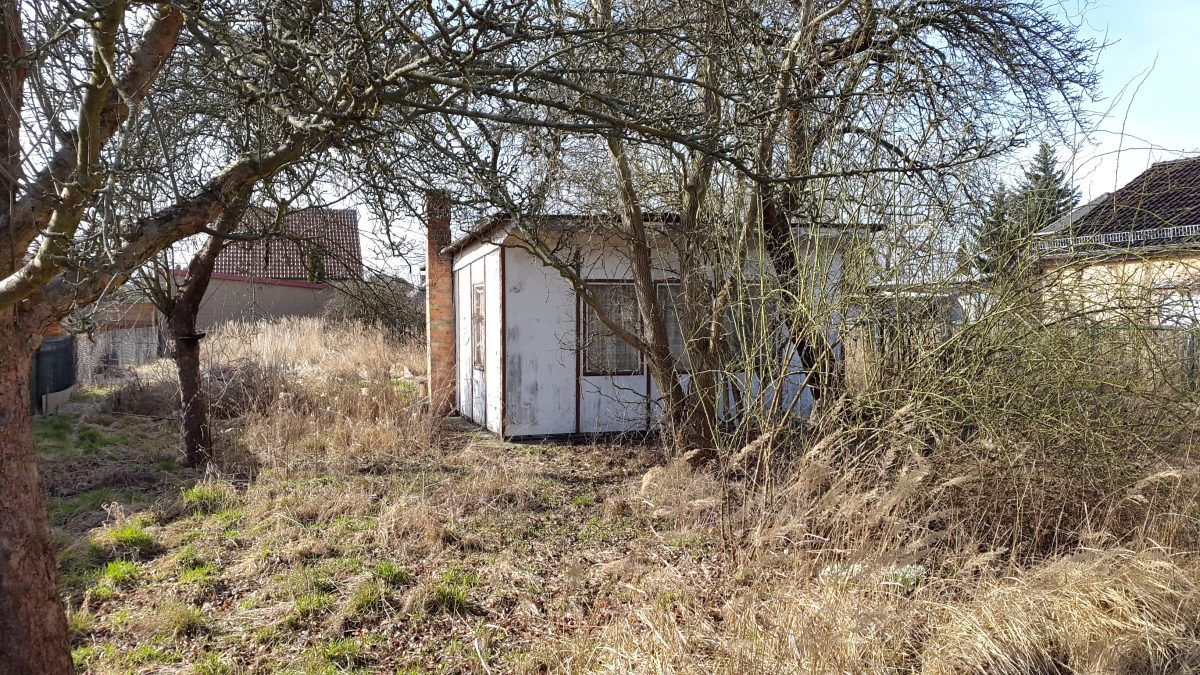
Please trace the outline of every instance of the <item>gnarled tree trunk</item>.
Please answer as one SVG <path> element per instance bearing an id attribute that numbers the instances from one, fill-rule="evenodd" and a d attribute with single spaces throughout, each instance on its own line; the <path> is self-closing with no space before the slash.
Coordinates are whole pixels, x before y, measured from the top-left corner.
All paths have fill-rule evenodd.
<path id="1" fill-rule="evenodd" d="M 38 344 L 31 331 L 11 308 L 0 311 L 0 673 L 63 674 L 72 672 L 67 623 L 59 594 L 48 520 L 32 440 L 29 379 L 31 361 Z"/>
<path id="2" fill-rule="evenodd" d="M 179 376 L 181 408 L 181 426 L 185 449 L 185 463 L 191 467 L 206 464 L 212 457 L 212 444 L 211 431 L 208 421 L 208 402 L 202 385 L 200 371 L 200 335 L 195 334 L 193 313 L 190 331 L 186 328 L 177 328 L 172 321 L 171 330 L 173 341 L 173 359 Z"/>

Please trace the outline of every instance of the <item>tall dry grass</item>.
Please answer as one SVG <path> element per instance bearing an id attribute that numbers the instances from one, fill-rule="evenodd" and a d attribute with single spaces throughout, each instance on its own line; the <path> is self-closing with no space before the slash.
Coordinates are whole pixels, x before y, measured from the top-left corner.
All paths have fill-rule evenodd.
<path id="1" fill-rule="evenodd" d="M 267 323 L 229 323 L 219 328 L 207 341 L 203 364 L 212 406 L 218 416 L 244 416 L 242 444 L 252 449 L 260 464 L 290 470 L 342 467 L 370 468 L 408 451 L 421 450 L 432 446 L 434 428 L 417 393 L 419 388 L 416 374 L 424 371 L 424 352 L 417 344 L 395 342 L 381 329 L 352 322 L 335 322 L 318 318 L 293 318 Z"/>
<path id="2" fill-rule="evenodd" d="M 261 368 L 284 371 L 299 377 L 376 380 L 421 375 L 425 370 L 423 345 L 415 343 L 398 343 L 381 330 L 353 322 L 337 322 L 315 317 L 291 317 L 269 322 L 232 322 L 224 324 L 210 334 L 204 343 L 205 366 L 210 370 L 242 363 L 252 363 Z"/>
<path id="3" fill-rule="evenodd" d="M 1070 673 L 1189 673 L 1200 667 L 1200 472 L 1192 459 L 1200 425 L 1191 391 L 1162 385 L 1164 374 L 1113 356 L 1132 353 L 1136 332 L 1112 331 L 1100 337 L 1032 326 L 1015 320 L 972 328 L 974 335 L 916 341 L 888 376 L 854 383 L 803 429 L 750 423 L 753 435 L 731 433 L 719 477 L 678 464 L 647 477 L 640 489 L 648 510 L 668 514 L 661 537 L 702 534 L 727 550 L 727 577 L 700 574 L 687 563 L 671 562 L 588 641 L 569 641 L 551 652 L 563 672 L 684 673 L 696 672 L 1065 674 Z"/>

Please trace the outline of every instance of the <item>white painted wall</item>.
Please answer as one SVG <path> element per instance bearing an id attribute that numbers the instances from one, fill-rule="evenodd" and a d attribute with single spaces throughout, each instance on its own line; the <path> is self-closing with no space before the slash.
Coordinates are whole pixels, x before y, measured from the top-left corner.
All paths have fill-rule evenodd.
<path id="1" fill-rule="evenodd" d="M 506 417 L 505 433 L 512 436 L 563 434 L 575 433 L 576 398 L 575 311 L 575 294 L 554 270 L 542 266 L 532 255 L 520 248 L 509 247 L 505 249 L 506 365 L 505 381 Z"/>
<path id="2" fill-rule="evenodd" d="M 643 430 L 656 426 L 661 411 L 658 389 L 647 374 L 615 376 L 584 376 L 576 345 L 584 307 L 561 276 L 519 247 L 476 242 L 455 255 L 454 272 L 458 375 L 457 405 L 461 414 L 492 431 L 511 437 Z M 780 382 L 765 384 L 753 381 L 728 382 L 750 397 L 781 398 L 793 414 L 806 414 L 811 408 L 811 396 L 803 387 L 805 367 L 795 355 L 790 374 Z M 629 259 L 614 241 L 591 240 L 584 244 L 580 271 L 590 280 L 630 280 Z M 486 367 L 482 372 L 471 367 L 470 302 L 472 284 L 483 282 L 486 289 Z M 656 263 L 655 279 L 670 280 L 678 278 L 675 261 L 665 254 Z M 840 276 L 840 258 L 814 267 L 834 286 Z M 686 388 L 687 374 L 681 374 L 681 380 Z"/>

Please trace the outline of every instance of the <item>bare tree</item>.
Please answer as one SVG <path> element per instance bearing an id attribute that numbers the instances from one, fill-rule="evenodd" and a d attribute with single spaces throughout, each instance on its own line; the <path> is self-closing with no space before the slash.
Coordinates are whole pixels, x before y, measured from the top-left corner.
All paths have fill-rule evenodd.
<path id="1" fill-rule="evenodd" d="M 0 573 L 0 672 L 70 673 L 65 617 L 56 590 L 54 562 L 30 429 L 27 380 L 31 357 L 50 322 L 118 287 L 153 256 L 181 238 L 213 231 L 209 226 L 264 179 L 305 158 L 370 142 L 373 123 L 402 124 L 441 105 L 440 86 L 461 97 L 461 83 L 494 82 L 512 70 L 472 67 L 494 51 L 530 38 L 539 29 L 518 24 L 527 11 L 521 3 L 488 3 L 481 7 L 381 2 L 214 2 L 145 6 L 117 0 L 64 3 L 0 3 L 6 59 L 0 71 L 5 113 L 0 230 L 0 443 Z M 181 100 L 178 85 L 160 78 L 168 61 L 195 63 L 197 81 L 239 103 L 214 111 L 201 100 Z M 206 150 L 202 138 L 243 126 L 271 130 L 232 154 Z M 157 144 L 176 149 L 169 139 L 180 130 L 195 141 L 195 155 L 150 152 Z"/>

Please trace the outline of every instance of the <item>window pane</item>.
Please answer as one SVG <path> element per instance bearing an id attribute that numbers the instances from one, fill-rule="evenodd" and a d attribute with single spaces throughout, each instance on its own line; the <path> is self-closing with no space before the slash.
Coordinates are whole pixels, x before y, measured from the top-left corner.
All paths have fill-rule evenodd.
<path id="1" fill-rule="evenodd" d="M 641 373 L 641 359 L 638 351 L 615 334 L 600 320 L 594 309 L 585 304 L 585 327 L 584 364 L 585 373 Z M 623 329 L 636 334 L 640 332 L 640 323 L 633 286 L 629 284 L 589 284 L 588 288 L 605 314 Z"/>
<path id="2" fill-rule="evenodd" d="M 1175 290 L 1165 294 L 1160 312 L 1160 324 L 1166 327 L 1194 327 L 1200 319 L 1200 298 L 1195 297 L 1190 290 Z"/>
<path id="3" fill-rule="evenodd" d="M 485 333 L 484 328 L 485 322 L 484 317 L 485 297 L 484 286 L 480 284 L 472 287 L 471 304 L 471 324 L 472 358 L 473 367 L 477 369 L 483 369 L 485 362 Z"/>
<path id="4" fill-rule="evenodd" d="M 682 287 L 677 284 L 660 284 L 657 290 L 658 302 L 663 315 L 671 357 L 677 371 L 686 371 L 690 369 L 690 363 L 685 344 L 680 317 L 682 310 Z"/>

